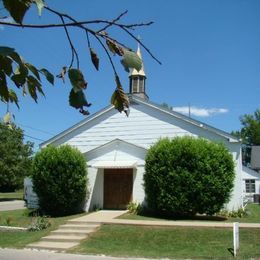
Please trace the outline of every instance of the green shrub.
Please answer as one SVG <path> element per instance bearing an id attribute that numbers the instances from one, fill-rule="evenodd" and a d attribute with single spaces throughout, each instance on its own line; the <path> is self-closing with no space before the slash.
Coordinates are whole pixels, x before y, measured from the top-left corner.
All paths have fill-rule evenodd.
<path id="1" fill-rule="evenodd" d="M 47 228 L 52 225 L 51 224 L 51 223 L 46 216 L 36 216 L 38 217 L 33 217 L 32 220 L 31 224 L 28 227 L 28 231 L 32 231 L 33 232 L 42 230 Z"/>
<path id="2" fill-rule="evenodd" d="M 84 205 L 88 195 L 87 188 L 87 176 L 86 161 L 83 155 L 78 150 L 67 145 L 58 147 L 48 146 L 36 154 L 33 163 L 33 169 L 32 178 L 35 191 L 39 199 L 40 208 L 43 212 L 45 214 L 53 216 L 59 216 L 77 213 L 82 211 Z"/>
<path id="3" fill-rule="evenodd" d="M 222 216 L 228 218 L 242 218 L 248 216 L 248 213 L 246 209 L 244 208 L 239 208 L 238 210 L 234 210 L 230 211 L 226 210 L 222 210 L 215 215 Z"/>
<path id="4" fill-rule="evenodd" d="M 127 205 L 127 209 L 129 212 L 130 213 L 134 215 L 138 214 L 139 212 L 140 214 L 141 209 L 141 205 L 137 202 L 131 202 Z"/>
<path id="5" fill-rule="evenodd" d="M 224 145 L 211 142 L 201 138 L 183 137 L 178 137 L 173 139 L 162 139 L 152 146 L 147 153 L 144 180 L 144 185 L 148 207 L 153 210 L 158 214 L 175 215 L 194 215 L 197 213 L 203 214 L 205 213 L 211 215 L 219 211 L 229 199 L 233 187 L 234 175 L 234 163 L 231 155 Z"/>

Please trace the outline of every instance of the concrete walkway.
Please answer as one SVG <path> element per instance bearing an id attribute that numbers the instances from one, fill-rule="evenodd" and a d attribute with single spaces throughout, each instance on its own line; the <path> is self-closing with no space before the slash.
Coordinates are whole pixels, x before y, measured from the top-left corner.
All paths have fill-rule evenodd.
<path id="1" fill-rule="evenodd" d="M 20 209 L 24 209 L 25 207 L 25 202 L 22 200 L 12 200 L 8 201 L 1 201 L 0 204 L 0 211 L 7 211 Z"/>
<path id="2" fill-rule="evenodd" d="M 41 250 L 64 251 L 75 246 L 79 245 L 80 241 L 87 238 L 90 234 L 94 232 L 101 226 L 102 222 L 106 221 L 110 221 L 126 212 L 124 211 L 100 211 L 98 212 L 92 213 L 85 216 L 69 220 L 65 225 L 61 225 L 58 229 L 53 231 L 47 236 L 43 237 L 37 242 L 32 243 L 27 245 L 26 248 Z"/>
<path id="3" fill-rule="evenodd" d="M 204 227 L 233 228 L 233 223 L 220 222 L 206 221 L 183 221 L 161 220 L 141 220 L 119 219 L 116 218 L 128 211 L 112 210 L 100 210 L 100 211 L 88 214 L 87 215 L 69 220 L 65 225 L 61 225 L 58 230 L 52 231 L 48 236 L 40 238 L 40 241 L 27 245 L 27 248 L 41 250 L 64 251 L 70 248 L 77 246 L 82 240 L 87 238 L 90 233 L 94 232 L 103 224 L 111 224 L 132 225 L 149 226 L 172 227 Z M 242 228 L 260 228 L 260 223 L 241 223 L 238 225 Z"/>
<path id="4" fill-rule="evenodd" d="M 93 213 L 77 218 L 73 219 L 73 221 L 79 221 L 91 223 L 108 224 L 121 224 L 132 225 L 155 226 L 159 226 L 172 227 L 176 226 L 197 227 L 212 227 L 229 228 L 233 228 L 233 223 L 230 223 L 218 221 L 181 221 L 175 220 L 177 221 L 167 220 L 141 220 L 119 219 L 116 218 L 128 211 L 112 211 L 100 210 L 100 211 Z M 239 223 L 239 226 L 245 228 L 260 228 L 260 223 Z"/>

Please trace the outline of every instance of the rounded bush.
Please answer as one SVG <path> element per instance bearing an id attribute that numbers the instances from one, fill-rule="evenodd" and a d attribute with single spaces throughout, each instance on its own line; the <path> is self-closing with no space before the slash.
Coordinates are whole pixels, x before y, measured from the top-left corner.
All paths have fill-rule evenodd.
<path id="1" fill-rule="evenodd" d="M 173 215 L 176 216 L 194 215 L 198 213 L 203 214 L 203 213 L 211 215 L 219 211 L 229 200 L 232 191 L 235 174 L 234 169 L 234 163 L 231 155 L 226 147 L 222 144 L 217 144 L 201 138 L 185 137 L 179 137 L 172 139 L 162 139 L 150 148 L 147 154 L 145 167 L 144 184 L 147 204 L 149 208 L 159 214 Z"/>
<path id="2" fill-rule="evenodd" d="M 53 216 L 59 216 L 77 213 L 82 211 L 88 195 L 87 186 L 87 167 L 86 160 L 79 150 L 68 145 L 58 147 L 48 146 L 37 153 L 33 161 L 33 169 L 32 178 L 35 191 L 39 199 L 39 205 L 41 210 L 46 214 Z"/>

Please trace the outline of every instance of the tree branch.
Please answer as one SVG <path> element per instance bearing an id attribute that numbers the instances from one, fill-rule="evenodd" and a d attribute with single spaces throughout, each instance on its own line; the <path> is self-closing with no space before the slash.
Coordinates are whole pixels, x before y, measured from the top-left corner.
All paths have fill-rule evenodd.
<path id="1" fill-rule="evenodd" d="M 109 23 L 109 24 L 97 31 L 97 33 L 99 33 L 103 31 L 104 31 L 110 27 L 116 22 L 120 20 L 122 16 L 126 15 L 128 12 L 128 10 L 127 10 L 122 13 L 116 18 Z"/>
<path id="2" fill-rule="evenodd" d="M 71 68 L 73 64 L 74 58 L 74 54 L 75 54 L 77 62 L 77 67 L 79 70 L 79 58 L 76 50 L 72 42 L 68 31 L 66 26 L 64 25 L 64 29 L 68 40 L 71 48 L 72 53 L 72 57 L 71 62 L 69 68 Z M 64 18 L 61 15 L 60 18 L 62 21 L 62 23 L 65 24 Z"/>
<path id="3" fill-rule="evenodd" d="M 12 23 L 0 21 L 1 26 L 2 25 L 18 27 L 29 28 L 36 28 L 40 29 L 47 28 L 64 27 L 66 32 L 67 37 L 70 43 L 70 45 L 73 51 L 77 58 L 78 55 L 72 43 L 70 38 L 68 36 L 68 31 L 66 27 L 78 27 L 84 29 L 90 33 L 94 36 L 100 37 L 111 40 L 115 42 L 125 48 L 130 49 L 122 43 L 111 37 L 106 34 L 101 33 L 110 27 L 114 26 L 118 27 L 124 31 L 129 35 L 136 41 L 147 51 L 150 56 L 160 64 L 162 64 L 143 43 L 135 36 L 128 29 L 133 29 L 137 27 L 148 26 L 154 23 L 152 22 L 132 24 L 123 24 L 117 23 L 123 16 L 127 14 L 127 10 L 122 13 L 117 17 L 111 21 L 105 20 L 98 20 L 84 21 L 80 22 L 68 15 L 60 12 L 58 12 L 46 6 L 44 8 L 50 12 L 54 13 L 60 17 L 64 17 L 72 21 L 71 23 L 65 23 L 64 21 L 60 24 L 45 24 L 41 25 L 23 24 Z M 100 22 L 107 25 L 96 31 L 95 31 L 83 25 L 90 24 L 99 24 Z M 78 63 L 78 57 L 77 61 Z"/>

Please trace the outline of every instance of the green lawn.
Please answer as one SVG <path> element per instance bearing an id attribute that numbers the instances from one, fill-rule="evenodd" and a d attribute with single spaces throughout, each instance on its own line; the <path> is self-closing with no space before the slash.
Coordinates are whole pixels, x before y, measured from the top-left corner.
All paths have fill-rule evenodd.
<path id="1" fill-rule="evenodd" d="M 101 254 L 117 256 L 145 257 L 160 258 L 228 258 L 233 259 L 230 249 L 233 247 L 232 240 L 232 229 L 212 228 L 201 228 L 175 227 L 169 228 L 132 226 L 128 225 L 104 225 L 95 233 L 94 233 L 77 247 L 68 251 L 73 253 L 90 254 Z M 260 229 L 240 229 L 240 245 L 239 259 L 246 259 L 260 257 Z"/>
<path id="2" fill-rule="evenodd" d="M 15 192 L 5 193 L 0 193 L 0 201 L 16 200 L 22 200 L 23 198 L 23 190 L 19 190 Z"/>
<path id="3" fill-rule="evenodd" d="M 58 228 L 58 226 L 63 224 L 69 219 L 81 216 L 87 213 L 80 214 L 63 217 L 49 218 L 50 223 L 51 221 L 51 226 L 45 230 L 34 232 L 20 232 L 0 231 L 0 247 L 5 248 L 23 248 L 28 244 L 34 242 L 38 240 L 43 236 L 45 236 L 51 231 Z M 10 226 L 27 227 L 31 223 L 32 217 L 29 216 L 29 210 L 25 209 L 26 210 L 20 210 L 8 211 L 0 212 L 0 225 L 6 225 L 6 219 L 10 217 Z"/>
<path id="4" fill-rule="evenodd" d="M 16 232 L 0 231 L 0 248 L 23 248 L 28 244 L 34 242 L 38 240 L 42 237 L 46 235 L 50 232 L 50 229 L 45 229 L 47 230 L 44 230 L 36 232 Z"/>
<path id="5" fill-rule="evenodd" d="M 260 223 L 260 204 L 249 204 L 248 206 L 247 204 L 247 209 L 248 215 L 242 218 L 230 218 L 226 221 L 230 222 L 234 222 L 255 223 Z"/>
<path id="6" fill-rule="evenodd" d="M 22 209 L 18 210 L 6 211 L 0 212 L 0 225 L 5 225 L 21 227 L 26 227 L 31 223 L 31 219 L 33 219 L 29 216 L 29 212 L 31 212 L 27 209 Z M 8 221 L 8 225 L 7 223 Z"/>
<path id="7" fill-rule="evenodd" d="M 192 220 L 196 221 L 200 220 L 207 221 L 218 221 L 235 222 L 256 223 L 260 223 L 260 205 L 258 204 L 248 204 L 247 209 L 248 215 L 242 218 L 230 218 L 226 220 L 224 218 L 212 217 L 204 217 L 198 216 L 200 217 L 195 217 L 192 219 L 180 219 L 183 220 L 192 221 Z M 179 220 L 177 219 L 166 219 L 158 217 L 149 216 L 141 215 L 135 215 L 127 213 L 123 215 L 118 218 L 124 219 L 143 220 Z"/>

